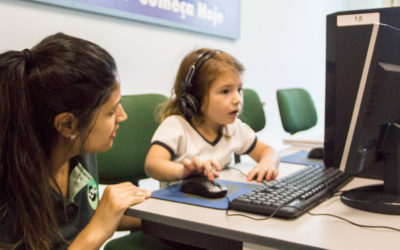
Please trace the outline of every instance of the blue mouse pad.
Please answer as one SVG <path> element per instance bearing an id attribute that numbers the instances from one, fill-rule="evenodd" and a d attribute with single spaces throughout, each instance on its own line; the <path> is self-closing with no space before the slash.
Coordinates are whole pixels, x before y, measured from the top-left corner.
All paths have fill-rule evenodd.
<path id="1" fill-rule="evenodd" d="M 166 200 L 189 204 L 212 208 L 221 209 L 228 209 L 229 205 L 226 197 L 218 198 L 206 198 L 192 194 L 184 193 L 180 191 L 180 183 L 178 183 L 173 185 L 166 188 L 160 189 L 153 192 L 151 197 Z M 241 195 L 250 192 L 263 184 L 253 184 L 242 182 L 238 182 L 223 180 L 216 179 L 215 181 L 224 184 L 228 188 L 228 192 L 227 197 L 231 200 Z"/>
<path id="2" fill-rule="evenodd" d="M 296 153 L 282 157 L 280 159 L 281 162 L 285 162 L 290 163 L 305 165 L 311 165 L 324 166 L 324 162 L 322 160 L 314 159 L 309 159 L 308 156 L 307 158 L 308 152 L 303 150 Z"/>

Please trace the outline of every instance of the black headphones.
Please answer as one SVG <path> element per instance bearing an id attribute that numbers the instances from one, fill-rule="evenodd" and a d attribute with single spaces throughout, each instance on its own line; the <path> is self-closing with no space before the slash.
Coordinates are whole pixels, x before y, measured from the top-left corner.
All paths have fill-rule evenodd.
<path id="1" fill-rule="evenodd" d="M 193 87 L 192 80 L 195 75 L 200 69 L 205 62 L 216 54 L 222 52 L 218 50 L 209 50 L 199 55 L 194 63 L 190 66 L 186 76 L 181 84 L 182 90 L 182 95 L 180 99 L 179 106 L 180 110 L 184 115 L 187 120 L 190 120 L 192 117 L 201 113 L 201 104 L 199 100 L 198 100 L 193 92 Z"/>

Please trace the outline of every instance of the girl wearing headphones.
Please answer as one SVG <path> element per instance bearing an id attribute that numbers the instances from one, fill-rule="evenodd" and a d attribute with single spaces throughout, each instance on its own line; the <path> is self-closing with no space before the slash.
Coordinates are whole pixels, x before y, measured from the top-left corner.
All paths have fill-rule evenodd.
<path id="1" fill-rule="evenodd" d="M 20 51 L 10 51 L 0 54 L 0 249 L 89 249 L 98 249 L 114 232 L 117 228 L 132 228 L 140 226 L 140 220 L 124 216 L 124 212 L 129 206 L 143 201 L 152 194 L 148 192 L 128 183 L 107 186 L 100 201 L 99 199 L 97 175 L 97 167 L 93 158 L 84 155 L 110 150 L 120 122 L 126 120 L 127 116 L 121 105 L 120 86 L 115 61 L 104 49 L 88 41 L 58 33 L 46 38 L 33 48 Z"/>
<path id="2" fill-rule="evenodd" d="M 219 176 L 218 172 L 231 162 L 232 154 L 248 154 L 258 163 L 248 174 L 248 180 L 255 178 L 258 182 L 275 179 L 278 174 L 279 159 L 275 150 L 271 147 L 258 140 L 253 130 L 237 118 L 242 105 L 242 81 L 241 77 L 244 67 L 233 57 L 227 53 L 218 50 L 200 49 L 186 55 L 180 65 L 173 89 L 173 98 L 165 105 L 161 118 L 162 122 L 156 131 L 152 139 L 152 145 L 146 158 L 145 167 L 146 172 L 150 177 L 163 181 L 171 181 L 183 179 L 192 175 L 203 174 L 211 180 Z"/>

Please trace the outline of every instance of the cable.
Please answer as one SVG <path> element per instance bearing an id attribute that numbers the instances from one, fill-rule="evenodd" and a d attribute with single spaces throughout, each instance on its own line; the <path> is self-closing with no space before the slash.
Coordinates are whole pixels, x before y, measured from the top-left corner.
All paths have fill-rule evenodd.
<path id="1" fill-rule="evenodd" d="M 242 171 L 241 169 L 233 167 L 227 167 L 230 169 L 235 170 L 241 173 L 242 175 L 247 177 L 247 174 Z"/>
<path id="2" fill-rule="evenodd" d="M 328 216 L 336 218 L 347 222 L 351 224 L 359 227 L 368 228 L 375 228 L 388 229 L 400 232 L 400 229 L 398 228 L 391 227 L 387 226 L 375 225 L 367 225 L 356 223 L 345 218 L 337 215 L 325 213 L 314 213 L 307 211 L 302 211 L 312 216 Z M 283 207 L 289 207 L 301 210 L 300 208 L 294 206 L 290 206 L 288 205 Z"/>
<path id="3" fill-rule="evenodd" d="M 226 215 L 229 216 L 240 216 L 248 218 L 254 220 L 267 220 L 273 217 L 270 216 L 261 218 L 257 218 L 249 216 L 245 214 L 239 214 L 241 213 L 233 214 L 229 214 L 229 211 L 232 211 L 229 209 L 230 208 L 226 209 Z"/>
<path id="4" fill-rule="evenodd" d="M 328 216 L 336 218 L 347 222 L 353 225 L 364 228 L 376 228 L 387 229 L 400 232 L 400 229 L 398 228 L 391 227 L 387 226 L 373 225 L 365 225 L 357 223 L 354 222 L 340 216 L 332 214 L 318 213 L 314 213 L 307 211 L 303 210 L 302 212 L 306 213 L 312 216 Z M 248 218 L 254 220 L 267 220 L 271 218 L 283 207 L 289 207 L 301 210 L 300 208 L 293 206 L 286 205 L 282 205 L 277 208 L 276 208 L 272 214 L 268 216 L 263 218 L 257 218 L 249 216 L 248 215 L 239 213 L 235 214 L 229 214 L 230 208 L 226 209 L 226 215 L 229 216 L 240 216 Z M 334 197 L 340 196 L 344 191 L 340 190 L 332 194 L 331 198 Z M 229 167 L 229 168 L 240 172 L 242 175 L 247 176 L 242 170 L 234 167 Z M 228 200 L 228 205 L 230 202 L 229 197 L 225 196 Z M 267 185 L 265 181 L 261 182 L 265 185 Z"/>
<path id="5" fill-rule="evenodd" d="M 247 174 L 242 171 L 241 169 L 233 167 L 229 167 L 229 169 L 235 170 L 239 172 L 241 173 L 239 174 L 241 174 L 246 177 L 247 177 Z M 271 182 L 264 179 L 261 183 L 265 185 L 267 185 L 268 182 Z"/>
<path id="6" fill-rule="evenodd" d="M 400 30 L 400 28 L 387 24 L 383 23 L 376 23 L 383 26 L 385 26 L 398 30 Z"/>
<path id="7" fill-rule="evenodd" d="M 229 216 L 240 216 L 259 221 L 262 220 L 267 220 L 271 218 L 283 207 L 289 207 L 297 209 L 312 216 L 328 216 L 336 218 L 344 221 L 356 226 L 364 228 L 374 228 L 387 229 L 400 232 L 400 229 L 398 228 L 391 227 L 387 226 L 375 225 L 367 225 L 356 223 L 340 216 L 332 214 L 322 213 L 313 213 L 308 211 L 302 210 L 300 208 L 293 206 L 286 205 L 282 205 L 277 208 L 269 216 L 261 218 L 257 218 L 244 214 L 239 213 L 235 214 L 229 214 L 230 208 L 226 209 L 226 215 Z M 339 195 L 337 193 L 341 193 L 340 191 L 336 193 L 335 192 L 335 196 Z M 230 200 L 227 196 L 224 198 L 227 198 L 229 204 Z"/>

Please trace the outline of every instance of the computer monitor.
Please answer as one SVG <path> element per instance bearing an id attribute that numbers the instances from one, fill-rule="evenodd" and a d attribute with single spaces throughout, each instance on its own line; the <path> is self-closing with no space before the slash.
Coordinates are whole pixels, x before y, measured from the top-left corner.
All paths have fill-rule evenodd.
<path id="1" fill-rule="evenodd" d="M 400 215 L 400 42 L 400 8 L 370 10 L 336 13 L 327 16 L 326 93 L 324 159 L 325 165 L 329 167 L 338 167 L 345 172 L 353 175 L 384 180 L 384 184 L 358 188 L 343 192 L 341 198 L 344 203 L 355 208 L 373 212 Z"/>

